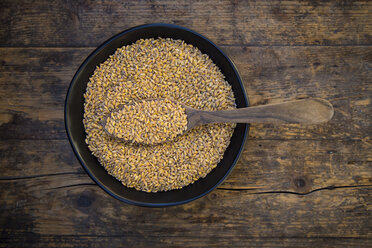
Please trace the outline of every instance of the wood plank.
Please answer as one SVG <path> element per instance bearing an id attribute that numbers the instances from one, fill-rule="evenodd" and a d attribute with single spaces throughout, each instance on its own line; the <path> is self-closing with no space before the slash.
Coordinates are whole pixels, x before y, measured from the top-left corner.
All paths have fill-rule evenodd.
<path id="1" fill-rule="evenodd" d="M 7 0 L 0 3 L 0 46 L 96 46 L 117 33 L 131 27 L 147 23 L 163 22 L 182 25 L 201 33 L 220 45 L 357 45 L 370 45 L 372 40 L 372 26 L 370 21 L 372 17 L 372 3 L 368 1 L 274 1 L 231 1 L 225 0 L 215 1 L 211 0 L 205 1 L 173 1 L 169 0 L 156 2 L 150 0 L 140 1 L 46 1 Z"/>
<path id="2" fill-rule="evenodd" d="M 291 125 L 285 126 L 265 124 L 254 124 L 250 133 L 251 137 L 260 138 L 276 138 L 280 135 L 301 138 L 335 138 L 341 135 L 345 138 L 362 138 L 371 136 L 371 121 L 372 109 L 371 105 L 372 87 L 372 50 L 368 48 L 340 48 L 322 47 L 314 49 L 313 47 L 304 47 L 272 48 L 258 49 L 246 47 L 230 48 L 228 53 L 236 63 L 244 81 L 252 105 L 264 104 L 309 97 L 320 97 L 330 100 L 335 108 L 335 116 L 329 124 L 311 126 Z M 362 134 L 356 130 L 363 126 L 366 128 Z M 363 103 L 358 105 L 357 101 Z"/>
<path id="3" fill-rule="evenodd" d="M 39 184 L 34 190 L 23 186 L 23 182 L 17 181 L 7 182 L 1 181 L 1 189 L 8 188 L 0 191 L 0 205 L 2 210 L 0 216 L 1 236 L 6 244 L 15 244 L 24 241 L 31 243 L 46 242 L 63 246 L 63 240 L 66 234 L 71 237 L 66 240 L 77 239 L 85 246 L 90 242 L 102 237 L 104 243 L 110 237 L 120 240 L 123 245 L 140 247 L 159 246 L 192 247 L 217 246 L 222 247 L 243 246 L 253 239 L 259 240 L 268 238 L 268 245 L 277 239 L 282 247 L 288 244 L 294 245 L 301 239 L 306 246 L 308 237 L 311 243 L 319 243 L 324 240 L 332 244 L 331 240 L 340 238 L 338 244 L 361 245 L 368 246 L 366 239 L 370 241 L 372 232 L 370 215 L 366 215 L 370 210 L 371 187 L 363 187 L 318 191 L 306 196 L 282 193 L 254 194 L 247 190 L 237 191 L 216 190 L 207 196 L 188 204 L 169 208 L 159 208 L 153 209 L 136 207 L 121 203 L 106 194 L 96 186 L 77 186 L 53 189 L 48 184 Z"/>
<path id="4" fill-rule="evenodd" d="M 14 140 L 0 141 L 0 169 L 1 167 L 0 179 L 10 179 L 36 177 L 59 175 L 60 174 L 86 174 L 80 165 L 67 139 L 65 140 Z"/>
<path id="5" fill-rule="evenodd" d="M 2 48 L 0 54 L 1 65 L 0 80 L 0 136 L 4 139 L 12 138 L 23 139 L 66 139 L 66 134 L 63 119 L 64 102 L 69 84 L 78 67 L 93 49 L 56 49 L 12 49 Z"/>
<path id="6" fill-rule="evenodd" d="M 248 140 L 242 156 L 231 174 L 219 188 L 227 190 L 231 189 L 236 190 L 246 189 L 253 193 L 272 192 L 288 192 L 304 194 L 316 191 L 320 189 L 366 185 L 372 185 L 371 169 L 372 163 L 372 145 L 370 141 L 342 141 L 332 142 L 325 140 L 316 141 L 312 140 Z M 51 188 L 66 187 L 77 184 L 93 183 L 85 173 L 73 153 L 67 140 L 9 140 L 0 142 L 0 180 L 7 181 L 19 181 L 30 190 L 29 194 L 34 194 L 38 190 L 42 190 L 45 184 Z"/>
<path id="7" fill-rule="evenodd" d="M 330 100 L 335 108 L 335 115 L 332 121 L 326 124 L 309 126 L 301 125 L 287 125 L 253 124 L 250 131 L 250 138 L 255 139 L 363 139 L 371 137 L 372 96 L 372 50 L 368 47 L 351 47 L 223 47 L 237 65 L 240 71 L 252 105 L 273 103 L 302 98 L 319 97 Z M 79 65 L 94 48 L 11 48 L 0 48 L 0 58 L 2 66 L 0 68 L 0 136 L 4 139 L 65 139 L 63 116 L 64 101 L 68 86 Z"/>
<path id="8" fill-rule="evenodd" d="M 308 193 L 321 188 L 327 188 L 357 185 L 372 185 L 372 176 L 371 172 L 372 164 L 372 145 L 371 141 L 337 141 L 335 142 L 327 140 L 316 141 L 308 140 L 293 140 L 289 141 L 273 140 L 248 140 L 242 155 L 236 167 L 226 181 L 220 188 L 235 189 L 250 189 L 254 192 L 271 191 L 284 191 L 300 193 Z"/>
<path id="9" fill-rule="evenodd" d="M 81 235 L 39 235 L 29 232 L 24 232 L 20 233 L 12 233 L 4 239 L 0 247 L 22 247 L 27 243 L 34 242 L 32 247 L 39 247 L 43 248 L 48 246 L 55 247 L 73 248 L 77 247 L 82 248 L 121 247 L 128 247 L 132 246 L 139 247 L 181 247 L 185 248 L 194 247 L 214 247 L 218 248 L 223 247 L 263 247 L 267 248 L 318 247 L 334 248 L 335 247 L 352 247 L 359 248 L 370 247 L 371 239 L 360 239 L 339 237 L 335 238 L 328 237 L 324 238 L 301 238 L 297 237 L 293 238 L 277 237 L 257 237 L 253 238 L 247 237 L 243 237 L 235 238 L 231 240 L 209 238 L 202 240 L 201 236 L 196 239 L 188 237 L 184 239 L 180 237 L 168 239 L 169 238 L 157 238 L 152 240 L 140 239 L 135 239 L 131 237 L 119 235 L 118 236 L 110 235 L 103 236 Z"/>

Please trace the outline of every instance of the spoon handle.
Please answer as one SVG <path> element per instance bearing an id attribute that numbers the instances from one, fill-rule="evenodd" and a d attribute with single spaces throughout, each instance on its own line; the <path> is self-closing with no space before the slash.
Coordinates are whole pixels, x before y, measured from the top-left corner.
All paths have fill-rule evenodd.
<path id="1" fill-rule="evenodd" d="M 334 111 L 331 103 L 323 99 L 313 98 L 315 99 L 308 99 L 292 101 L 282 103 L 257 106 L 231 110 L 215 111 L 202 111 L 194 110 L 187 113 L 189 122 L 188 127 L 210 123 L 223 123 L 227 122 L 238 123 L 299 123 L 314 124 L 326 122 L 332 118 Z"/>

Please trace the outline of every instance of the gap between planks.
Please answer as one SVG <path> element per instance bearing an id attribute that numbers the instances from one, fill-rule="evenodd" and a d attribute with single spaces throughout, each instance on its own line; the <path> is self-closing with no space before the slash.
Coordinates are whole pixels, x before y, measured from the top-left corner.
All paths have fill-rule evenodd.
<path id="1" fill-rule="evenodd" d="M 214 42 L 217 46 L 222 47 L 245 47 L 256 48 L 279 47 L 277 48 L 284 47 L 311 47 L 313 48 L 320 47 L 324 48 L 325 47 L 372 47 L 372 44 L 345 44 L 323 45 L 316 45 L 306 44 L 298 45 L 300 44 L 295 45 L 287 44 L 276 44 L 264 45 L 242 44 L 218 44 Z M 93 50 L 99 47 L 102 44 L 100 44 L 96 46 L 4 46 L 0 45 L 0 49 L 46 49 L 44 50 L 53 49 L 72 49 L 70 50 L 77 49 L 91 49 Z"/>

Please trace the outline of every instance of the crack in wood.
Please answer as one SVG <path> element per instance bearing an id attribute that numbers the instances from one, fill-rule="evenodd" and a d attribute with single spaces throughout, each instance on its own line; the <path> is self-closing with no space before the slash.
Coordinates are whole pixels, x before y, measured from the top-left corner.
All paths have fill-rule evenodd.
<path id="1" fill-rule="evenodd" d="M 19 180 L 30 179 L 44 177 L 54 176 L 67 175 L 78 175 L 87 174 L 84 172 L 64 172 L 60 173 L 56 173 L 44 174 L 39 175 L 25 176 L 14 177 L 10 176 L 0 177 L 0 181 L 13 180 Z"/>
<path id="2" fill-rule="evenodd" d="M 87 237 L 87 238 L 91 237 L 96 238 L 125 238 L 122 234 L 112 235 L 87 234 L 42 234 L 43 237 L 77 237 L 82 238 Z M 335 236 L 318 236 L 314 237 L 311 237 L 311 239 L 326 239 L 333 240 L 331 239 L 344 240 L 372 240 L 372 238 L 360 237 L 355 237 Z M 306 236 L 287 236 L 286 239 L 297 239 L 301 240 L 302 239 L 306 240 L 310 238 Z M 266 239 L 283 239 L 283 237 L 281 236 L 262 236 L 259 238 Z M 234 236 L 237 237 L 242 237 L 245 239 L 257 239 L 257 237 L 255 236 L 237 235 Z M 187 235 L 184 234 L 180 235 L 173 235 L 171 236 L 176 237 L 191 238 L 195 236 L 191 235 Z M 160 235 L 157 232 L 156 236 L 159 237 L 163 236 L 165 237 L 169 237 L 169 234 Z M 21 234 L 21 231 L 20 233 L 17 234 Z"/>
<path id="3" fill-rule="evenodd" d="M 331 186 L 319 188 L 305 193 L 302 193 L 290 191 L 272 191 L 256 192 L 251 194 L 287 194 L 304 195 L 308 195 L 318 191 L 326 190 L 330 190 L 346 188 L 350 188 L 367 187 L 372 187 L 372 185 L 344 185 L 340 186 Z M 230 188 L 232 189 L 226 188 L 222 188 L 218 187 L 217 189 L 221 190 L 232 191 L 245 191 L 256 190 L 259 188 L 251 188 L 247 189 L 241 188 Z"/>
<path id="4" fill-rule="evenodd" d="M 319 47 L 371 47 L 372 45 L 370 44 L 359 44 L 355 43 L 343 44 L 326 44 L 322 45 L 318 44 L 264 44 L 260 45 L 247 43 L 235 44 L 224 44 L 222 43 L 218 45 L 221 47 L 246 47 L 255 48 L 276 47 L 280 48 L 281 47 L 314 47 L 312 48 Z M 40 46 L 35 45 L 33 46 L 28 45 L 22 46 L 23 45 L 12 46 L 4 45 L 0 45 L 0 49 L 86 49 L 93 50 L 97 48 L 96 46 L 65 46 L 61 45 L 57 46 L 50 45 Z"/>
<path id="5" fill-rule="evenodd" d="M 86 186 L 99 186 L 95 183 L 82 183 L 78 184 L 75 184 L 62 186 L 58 187 L 44 189 L 46 190 L 50 190 L 61 189 L 73 187 Z"/>

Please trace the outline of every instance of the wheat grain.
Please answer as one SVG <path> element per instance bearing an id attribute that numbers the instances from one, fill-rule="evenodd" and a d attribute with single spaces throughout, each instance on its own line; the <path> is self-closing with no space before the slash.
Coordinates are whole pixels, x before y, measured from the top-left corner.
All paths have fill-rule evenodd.
<path id="1" fill-rule="evenodd" d="M 210 124 L 197 127 L 182 135 L 176 137 L 173 141 L 151 146 L 126 143 L 114 138 L 107 134 L 100 123 L 112 112 L 120 106 L 137 101 L 152 98 L 165 98 L 172 99 L 196 109 L 212 111 L 235 108 L 233 91 L 218 68 L 207 55 L 201 53 L 199 49 L 180 40 L 160 38 L 156 39 L 142 39 L 132 44 L 120 48 L 104 62 L 98 66 L 89 80 L 85 94 L 84 119 L 86 134 L 86 142 L 91 152 L 108 172 L 126 186 L 149 192 L 167 191 L 184 187 L 207 175 L 221 160 L 230 140 L 235 124 Z"/>

